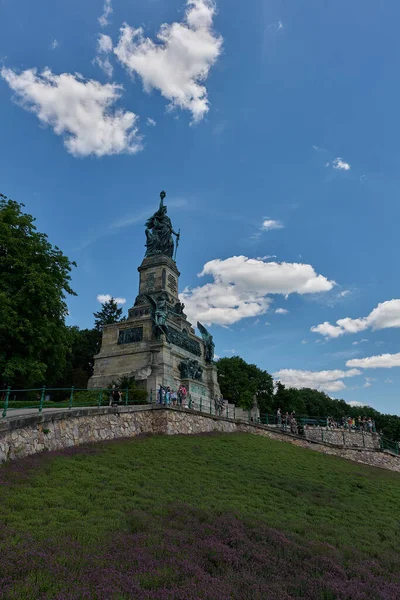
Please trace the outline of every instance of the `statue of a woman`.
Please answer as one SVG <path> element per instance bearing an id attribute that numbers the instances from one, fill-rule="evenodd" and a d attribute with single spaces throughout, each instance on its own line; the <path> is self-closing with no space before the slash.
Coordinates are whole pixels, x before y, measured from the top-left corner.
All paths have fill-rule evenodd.
<path id="1" fill-rule="evenodd" d="M 173 229 L 171 221 L 167 214 L 167 207 L 162 203 L 166 195 L 165 192 L 161 192 L 160 197 L 161 199 L 159 209 L 146 221 L 146 257 L 158 255 L 165 255 L 173 259 L 174 249 L 174 241 L 172 235 L 176 235 L 179 241 L 179 233 L 176 233 Z"/>

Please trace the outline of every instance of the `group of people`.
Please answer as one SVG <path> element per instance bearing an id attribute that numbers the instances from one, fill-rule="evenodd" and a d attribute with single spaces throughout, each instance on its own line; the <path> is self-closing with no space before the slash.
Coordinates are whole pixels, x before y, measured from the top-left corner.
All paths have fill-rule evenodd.
<path id="1" fill-rule="evenodd" d="M 326 427 L 329 429 L 346 429 L 349 431 L 362 431 L 368 433 L 376 432 L 375 422 L 372 418 L 358 416 L 357 420 L 352 417 L 342 417 L 341 419 L 337 420 L 331 417 L 327 417 L 326 422 Z M 277 410 L 277 425 L 281 427 L 285 432 L 289 429 L 291 433 L 298 433 L 299 426 L 296 420 L 294 411 L 290 413 L 287 412 L 283 415 L 279 407 Z"/>
<path id="2" fill-rule="evenodd" d="M 177 390 L 173 390 L 170 386 L 164 386 L 160 384 L 157 394 L 157 403 L 166 406 L 170 405 L 177 406 L 181 406 L 187 409 L 187 390 L 185 385 L 181 384 Z"/>
<path id="3" fill-rule="evenodd" d="M 341 419 L 337 420 L 331 417 L 327 417 L 327 427 L 330 429 L 334 429 L 339 428 L 346 429 L 350 431 L 362 431 L 368 433 L 372 433 L 376 431 L 375 421 L 370 417 L 364 417 L 358 416 L 356 420 L 354 417 L 342 417 Z"/>
<path id="4" fill-rule="evenodd" d="M 280 408 L 278 408 L 277 413 L 277 424 L 285 431 L 289 431 L 295 434 L 299 433 L 299 427 L 295 415 L 294 411 L 290 412 L 292 413 L 286 412 L 283 416 Z"/>

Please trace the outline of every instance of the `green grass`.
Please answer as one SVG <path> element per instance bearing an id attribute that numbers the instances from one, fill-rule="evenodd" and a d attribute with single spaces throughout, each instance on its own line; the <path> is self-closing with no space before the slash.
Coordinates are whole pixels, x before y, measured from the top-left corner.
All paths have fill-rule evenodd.
<path id="1" fill-rule="evenodd" d="M 156 513 L 175 503 L 184 503 L 218 512 L 232 510 L 244 517 L 264 520 L 270 526 L 300 534 L 308 539 L 327 541 L 336 546 L 355 546 L 374 556 L 385 548 L 399 549 L 400 519 L 400 476 L 395 473 L 356 464 L 282 443 L 245 434 L 186 437 L 148 437 L 102 445 L 99 453 L 43 458 L 42 464 L 24 482 L 3 489 L 0 495 L 3 521 L 21 531 L 30 531 L 40 536 L 48 536 L 54 533 L 75 535 L 77 539 L 97 539 L 108 531 L 123 528 L 127 511 L 137 508 Z M 13 465 L 5 467 L 13 480 Z"/>

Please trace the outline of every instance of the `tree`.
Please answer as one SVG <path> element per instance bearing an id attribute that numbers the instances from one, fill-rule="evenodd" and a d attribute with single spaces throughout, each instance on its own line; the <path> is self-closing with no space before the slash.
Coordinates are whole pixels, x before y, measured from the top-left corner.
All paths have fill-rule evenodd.
<path id="1" fill-rule="evenodd" d="M 114 298 L 112 298 L 103 304 L 101 310 L 94 313 L 95 321 L 95 327 L 98 331 L 102 331 L 102 330 L 105 325 L 116 323 L 125 320 L 125 317 L 122 317 L 123 309 L 119 308 Z"/>
<path id="2" fill-rule="evenodd" d="M 237 405 L 247 409 L 252 408 L 254 397 L 256 397 L 261 412 L 266 412 L 272 408 L 273 394 L 273 381 L 271 375 L 257 367 L 256 365 L 248 363 L 239 356 L 228 358 L 221 358 L 216 363 L 218 374 L 218 379 L 223 397 Z"/>
<path id="3" fill-rule="evenodd" d="M 27 387 L 56 379 L 65 371 L 71 340 L 71 333 L 64 323 L 67 312 L 66 295 L 75 295 L 70 286 L 70 272 L 75 263 L 70 261 L 57 247 L 50 244 L 46 235 L 37 231 L 32 216 L 23 212 L 24 205 L 11 200 L 0 194 L 0 378 L 9 385 Z"/>
<path id="4" fill-rule="evenodd" d="M 88 379 L 93 375 L 94 363 L 94 355 L 99 352 L 101 341 L 101 332 L 96 329 L 85 329 L 81 330 L 77 327 L 71 327 L 73 339 L 71 350 L 70 362 L 68 372 L 66 375 L 66 386 L 73 385 L 76 387 L 83 388 L 87 386 Z"/>

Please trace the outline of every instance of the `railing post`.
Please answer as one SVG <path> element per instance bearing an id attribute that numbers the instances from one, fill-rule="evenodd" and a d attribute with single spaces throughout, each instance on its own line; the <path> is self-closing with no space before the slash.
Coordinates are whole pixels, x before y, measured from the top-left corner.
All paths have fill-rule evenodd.
<path id="1" fill-rule="evenodd" d="M 346 445 L 345 442 L 345 435 L 344 431 L 342 431 L 343 445 L 345 446 Z"/>
<path id="2" fill-rule="evenodd" d="M 266 425 L 268 425 L 269 424 L 268 413 L 266 416 Z"/>
<path id="3" fill-rule="evenodd" d="M 226 411 L 226 418 L 229 418 L 229 407 L 227 402 Z"/>
<path id="4" fill-rule="evenodd" d="M 365 449 L 365 442 L 364 433 L 365 432 L 361 431 L 362 435 L 363 446 Z"/>
<path id="5" fill-rule="evenodd" d="M 39 413 L 43 412 L 42 411 L 45 398 L 45 386 L 43 386 L 41 394 L 39 409 Z"/>
<path id="6" fill-rule="evenodd" d="M 321 440 L 323 443 L 324 439 L 322 426 L 321 428 Z"/>
<path id="7" fill-rule="evenodd" d="M 72 407 L 73 402 L 74 386 L 72 386 L 71 389 L 69 403 L 69 407 L 67 408 L 71 409 Z"/>
<path id="8" fill-rule="evenodd" d="M 150 402 L 152 405 L 153 399 L 153 390 L 151 387 L 150 394 Z"/>
<path id="9" fill-rule="evenodd" d="M 6 416 L 8 407 L 9 399 L 9 398 L 11 391 L 10 387 L 8 387 L 6 393 L 6 394 L 2 416 L 4 419 Z"/>
<path id="10" fill-rule="evenodd" d="M 102 404 L 102 398 L 103 390 L 101 389 L 99 393 L 98 402 L 98 406 L 99 408 Z"/>
<path id="11" fill-rule="evenodd" d="M 129 390 L 127 387 L 125 394 L 125 403 L 126 407 L 128 405 L 129 397 Z"/>
<path id="12" fill-rule="evenodd" d="M 234 416 L 233 417 L 235 421 L 236 419 L 236 405 L 234 405 L 233 412 L 234 412 Z"/>

